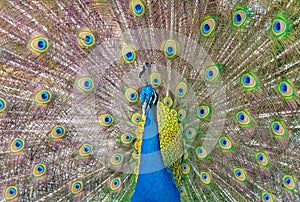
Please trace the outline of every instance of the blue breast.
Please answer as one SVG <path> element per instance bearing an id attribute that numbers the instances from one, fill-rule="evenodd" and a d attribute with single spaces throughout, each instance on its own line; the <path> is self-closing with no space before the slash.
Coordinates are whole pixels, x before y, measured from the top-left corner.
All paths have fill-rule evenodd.
<path id="1" fill-rule="evenodd" d="M 132 198 L 132 202 L 167 202 L 180 202 L 180 194 L 176 186 L 174 178 L 171 171 L 164 165 L 160 149 L 156 112 L 157 106 L 153 106 L 149 111 L 146 116 L 146 121 L 144 129 L 140 160 L 139 173 L 138 180 L 136 186 L 135 191 Z"/>

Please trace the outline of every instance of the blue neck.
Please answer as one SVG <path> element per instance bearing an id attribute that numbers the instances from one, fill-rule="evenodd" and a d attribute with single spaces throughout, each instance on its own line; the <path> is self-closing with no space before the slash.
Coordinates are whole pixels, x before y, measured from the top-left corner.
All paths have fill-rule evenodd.
<path id="1" fill-rule="evenodd" d="M 151 201 L 160 202 L 168 201 L 169 202 L 180 202 L 180 195 L 175 183 L 172 173 L 169 169 L 165 167 L 160 150 L 160 146 L 158 130 L 157 119 L 157 106 L 153 106 L 146 114 L 146 122 L 144 127 L 143 138 L 140 157 L 139 172 L 138 180 L 137 182 L 135 191 L 132 198 L 132 202 L 147 202 Z"/>

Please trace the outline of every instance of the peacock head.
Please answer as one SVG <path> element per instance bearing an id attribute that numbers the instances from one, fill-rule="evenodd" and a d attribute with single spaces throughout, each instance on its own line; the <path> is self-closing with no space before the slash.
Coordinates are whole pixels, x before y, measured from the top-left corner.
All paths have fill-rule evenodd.
<path id="1" fill-rule="evenodd" d="M 146 114 L 151 108 L 157 104 L 158 100 L 158 95 L 154 88 L 150 85 L 147 85 L 143 87 L 140 93 L 140 100 L 143 106 L 142 108 L 143 112 L 143 115 L 147 115 Z"/>

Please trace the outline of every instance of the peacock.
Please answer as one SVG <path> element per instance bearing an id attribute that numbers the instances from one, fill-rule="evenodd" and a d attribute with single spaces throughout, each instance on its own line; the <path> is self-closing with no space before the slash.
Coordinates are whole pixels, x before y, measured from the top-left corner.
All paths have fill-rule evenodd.
<path id="1" fill-rule="evenodd" d="M 295 0 L 95 0 L 0 0 L 0 201 L 109 201 L 132 202 L 253 201 L 300 201 L 300 74 L 300 2 Z"/>

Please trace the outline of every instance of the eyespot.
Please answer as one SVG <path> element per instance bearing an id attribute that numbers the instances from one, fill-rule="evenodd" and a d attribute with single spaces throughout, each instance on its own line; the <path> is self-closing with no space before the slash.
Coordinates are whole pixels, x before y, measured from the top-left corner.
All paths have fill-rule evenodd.
<path id="1" fill-rule="evenodd" d="M 269 164 L 269 161 L 267 156 L 265 152 L 257 152 L 256 155 L 256 160 L 259 165 L 266 166 Z"/>
<path id="2" fill-rule="evenodd" d="M 46 90 L 40 90 L 36 93 L 35 98 L 39 105 L 40 104 L 47 104 L 51 101 L 52 95 L 50 91 Z"/>
<path id="3" fill-rule="evenodd" d="M 273 21 L 272 26 L 272 30 L 273 34 L 277 37 L 281 37 L 287 34 L 288 30 L 289 23 L 288 22 L 288 21 L 283 18 L 279 17 L 280 18 L 277 18 Z"/>
<path id="4" fill-rule="evenodd" d="M 258 83 L 254 75 L 249 73 L 246 73 L 248 74 L 244 74 L 241 78 L 240 81 L 243 87 L 248 90 L 252 90 L 256 88 L 257 88 L 258 84 Z"/>
<path id="5" fill-rule="evenodd" d="M 205 184 L 210 184 L 211 182 L 211 175 L 207 172 L 201 172 L 200 175 L 200 180 Z"/>
<path id="6" fill-rule="evenodd" d="M 117 154 L 113 154 L 110 160 L 111 164 L 114 166 L 120 166 L 123 162 L 123 155 L 118 153 Z"/>
<path id="7" fill-rule="evenodd" d="M 88 144 L 84 144 L 79 148 L 79 152 L 78 150 L 80 156 L 85 157 L 90 156 L 92 153 L 93 149 L 92 145 Z"/>
<path id="8" fill-rule="evenodd" d="M 220 75 L 220 71 L 218 66 L 214 65 L 215 66 L 211 66 L 207 68 L 206 67 L 205 74 L 205 80 L 210 82 L 214 81 L 218 79 Z"/>
<path id="9" fill-rule="evenodd" d="M 182 197 L 186 195 L 186 189 L 183 187 L 182 186 L 179 190 L 180 196 Z"/>
<path id="10" fill-rule="evenodd" d="M 5 100 L 2 98 L 0 98 L 0 113 L 4 111 L 5 110 L 7 105 Z"/>
<path id="11" fill-rule="evenodd" d="M 196 134 L 197 134 L 197 130 L 195 128 L 189 127 L 186 129 L 185 136 L 188 138 L 186 139 L 191 139 L 195 138 Z"/>
<path id="12" fill-rule="evenodd" d="M 20 152 L 24 149 L 25 145 L 25 143 L 23 139 L 19 138 L 14 138 L 16 139 L 13 139 L 10 146 L 11 150 L 11 151 L 15 153 Z"/>
<path id="13" fill-rule="evenodd" d="M 186 83 L 183 81 L 179 83 L 176 87 L 176 94 L 178 98 L 183 98 L 187 95 L 188 91 L 188 87 L 187 83 Z"/>
<path id="14" fill-rule="evenodd" d="M 133 135 L 132 135 L 129 133 L 123 133 L 121 136 L 121 143 L 127 145 L 128 145 L 132 144 L 133 140 L 134 140 Z"/>
<path id="15" fill-rule="evenodd" d="M 115 178 L 111 180 L 110 183 L 110 189 L 114 191 L 120 188 L 121 186 L 121 179 L 119 178 Z"/>
<path id="16" fill-rule="evenodd" d="M 296 185 L 295 184 L 295 180 L 293 176 L 289 175 L 285 175 L 283 178 L 283 183 L 284 187 L 288 189 L 288 190 L 292 190 L 295 189 Z"/>
<path id="17" fill-rule="evenodd" d="M 136 160 L 139 158 L 139 154 L 137 150 L 134 150 L 132 153 L 132 154 L 133 159 L 137 159 Z"/>
<path id="18" fill-rule="evenodd" d="M 122 49 L 121 53 L 123 61 L 126 63 L 133 63 L 136 59 L 136 53 L 135 49 L 131 46 L 129 45 L 125 45 Z"/>
<path id="19" fill-rule="evenodd" d="M 158 88 L 156 87 L 160 86 L 161 82 L 161 74 L 157 73 L 152 73 L 150 76 L 150 81 L 153 88 Z"/>
<path id="20" fill-rule="evenodd" d="M 273 195 L 267 192 L 263 192 L 262 195 L 262 201 L 265 202 L 273 202 L 274 200 L 274 199 Z"/>
<path id="21" fill-rule="evenodd" d="M 105 127 L 108 127 L 112 125 L 114 122 L 114 118 L 112 117 L 113 116 L 107 113 L 103 113 L 105 114 L 101 114 L 98 119 L 99 119 L 100 126 L 101 125 Z"/>
<path id="22" fill-rule="evenodd" d="M 213 32 L 214 34 L 214 32 L 216 28 L 216 22 L 214 18 L 211 17 L 207 19 L 202 22 L 200 32 L 202 35 L 206 37 L 211 35 Z"/>
<path id="23" fill-rule="evenodd" d="M 66 130 L 64 126 L 54 126 L 51 130 L 51 137 L 55 139 L 58 139 L 64 137 L 66 133 Z"/>
<path id="24" fill-rule="evenodd" d="M 46 52 L 48 49 L 49 48 L 48 39 L 44 37 L 40 37 L 34 36 L 36 37 L 31 38 L 28 44 L 29 49 L 33 52 L 37 54 L 40 54 Z"/>
<path id="25" fill-rule="evenodd" d="M 245 10 L 241 8 L 237 10 L 236 10 L 233 15 L 233 25 L 237 27 L 241 27 L 244 26 L 247 19 L 247 14 Z"/>
<path id="26" fill-rule="evenodd" d="M 240 125 L 244 126 L 248 126 L 251 125 L 251 118 L 249 114 L 246 110 L 242 110 L 236 113 L 236 119 Z"/>
<path id="27" fill-rule="evenodd" d="M 276 120 L 272 122 L 270 126 L 271 130 L 273 134 L 274 135 L 279 138 L 285 137 L 286 133 L 286 130 L 284 125 L 283 122 L 279 121 L 280 120 Z"/>
<path id="28" fill-rule="evenodd" d="M 211 114 L 211 108 L 210 106 L 205 104 L 200 104 L 202 105 L 199 105 L 197 113 L 197 116 L 201 119 L 205 120 L 209 118 Z"/>
<path id="29" fill-rule="evenodd" d="M 135 15 L 139 17 L 143 16 L 144 15 L 146 10 L 145 5 L 143 2 L 144 1 L 136 0 L 130 0 L 130 9 L 133 13 Z"/>
<path id="30" fill-rule="evenodd" d="M 186 116 L 186 111 L 184 109 L 180 109 L 177 114 L 178 114 L 178 118 L 180 122 L 181 120 L 181 122 L 185 120 Z"/>
<path id="31" fill-rule="evenodd" d="M 142 119 L 140 114 L 138 113 L 134 113 L 131 118 L 132 123 L 136 124 L 137 126 L 140 122 L 141 124 L 141 121 Z"/>
<path id="32" fill-rule="evenodd" d="M 171 97 L 165 97 L 163 101 L 164 104 L 170 108 L 172 107 L 173 103 L 173 101 Z"/>
<path id="33" fill-rule="evenodd" d="M 125 92 L 125 96 L 128 102 L 134 103 L 135 102 L 138 100 L 138 94 L 136 90 L 132 88 L 128 88 Z"/>
<path id="34" fill-rule="evenodd" d="M 33 168 L 33 174 L 35 177 L 39 177 L 44 175 L 46 172 L 46 165 L 44 164 L 36 164 Z"/>
<path id="35" fill-rule="evenodd" d="M 91 32 L 87 31 L 83 31 L 79 33 L 78 38 L 78 42 L 81 47 L 84 48 L 90 47 L 94 45 L 95 43 L 95 37 Z"/>
<path id="36" fill-rule="evenodd" d="M 200 146 L 196 148 L 195 151 L 198 158 L 202 160 L 203 159 L 206 157 L 207 157 L 208 153 L 207 155 L 207 150 L 202 146 Z"/>
<path id="37" fill-rule="evenodd" d="M 71 190 L 72 194 L 76 194 L 80 193 L 83 189 L 83 185 L 82 181 L 77 181 L 73 182 L 71 186 Z"/>
<path id="38" fill-rule="evenodd" d="M 278 89 L 280 93 L 283 97 L 283 98 L 288 99 L 290 99 L 294 97 L 295 96 L 295 92 L 294 87 L 291 82 L 287 81 L 285 81 L 281 82 L 278 86 Z"/>
<path id="39" fill-rule="evenodd" d="M 6 188 L 4 192 L 4 198 L 7 200 L 11 200 L 16 198 L 18 194 L 18 192 L 17 187 L 13 186 L 10 186 Z"/>
<path id="40" fill-rule="evenodd" d="M 177 56 L 178 54 L 178 45 L 176 41 L 171 39 L 170 39 L 166 41 L 165 42 L 163 46 L 163 50 L 164 54 L 167 58 L 171 59 Z"/>
<path id="41" fill-rule="evenodd" d="M 182 172 L 185 176 L 186 175 L 190 173 L 190 167 L 187 163 L 183 163 L 182 166 Z"/>
<path id="42" fill-rule="evenodd" d="M 236 179 L 242 182 L 246 181 L 246 172 L 241 168 L 235 168 L 234 171 L 234 175 Z"/>
<path id="43" fill-rule="evenodd" d="M 228 137 L 224 136 L 223 136 L 221 137 L 220 137 L 218 142 L 221 149 L 225 150 L 229 150 L 232 149 L 233 146 L 231 141 Z"/>
<path id="44" fill-rule="evenodd" d="M 94 87 L 94 83 L 92 79 L 87 77 L 83 77 L 83 78 L 78 79 L 77 84 L 78 88 L 82 91 L 84 92 L 88 92 L 92 91 Z"/>

